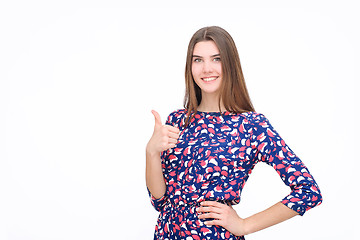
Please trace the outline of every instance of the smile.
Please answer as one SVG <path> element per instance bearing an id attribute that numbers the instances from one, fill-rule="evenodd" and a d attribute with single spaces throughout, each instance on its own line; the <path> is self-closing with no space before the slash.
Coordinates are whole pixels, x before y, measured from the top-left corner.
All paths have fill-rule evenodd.
<path id="1" fill-rule="evenodd" d="M 202 78 L 203 81 L 208 82 L 216 80 L 218 77 L 205 77 L 207 78 Z"/>

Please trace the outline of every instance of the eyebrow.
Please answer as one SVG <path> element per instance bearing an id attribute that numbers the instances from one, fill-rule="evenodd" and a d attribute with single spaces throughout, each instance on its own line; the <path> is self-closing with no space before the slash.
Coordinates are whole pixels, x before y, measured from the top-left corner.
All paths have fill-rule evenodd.
<path id="1" fill-rule="evenodd" d="M 192 55 L 193 59 L 195 57 L 199 58 L 202 58 L 202 56 L 196 55 Z M 221 55 L 219 54 L 215 54 L 213 55 L 209 56 L 211 57 L 217 57 Z"/>

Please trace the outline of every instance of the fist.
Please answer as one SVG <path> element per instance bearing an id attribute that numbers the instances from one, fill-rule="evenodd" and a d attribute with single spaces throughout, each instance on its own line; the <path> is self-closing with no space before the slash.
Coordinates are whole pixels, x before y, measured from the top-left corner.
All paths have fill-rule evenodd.
<path id="1" fill-rule="evenodd" d="M 156 154 L 160 154 L 161 152 L 171 148 L 175 147 L 178 139 L 179 138 L 179 134 L 180 132 L 178 128 L 168 125 L 163 125 L 161 121 L 160 114 L 153 110 L 151 111 L 154 116 L 155 120 L 154 131 L 147 145 L 147 150 L 149 153 Z"/>

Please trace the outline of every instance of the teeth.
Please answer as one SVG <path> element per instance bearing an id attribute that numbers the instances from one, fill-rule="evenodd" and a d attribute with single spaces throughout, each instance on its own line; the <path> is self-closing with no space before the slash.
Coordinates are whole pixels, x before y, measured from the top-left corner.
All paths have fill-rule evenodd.
<path id="1" fill-rule="evenodd" d="M 216 77 L 211 77 L 207 78 L 203 78 L 203 80 L 207 82 L 212 81 L 218 78 Z"/>

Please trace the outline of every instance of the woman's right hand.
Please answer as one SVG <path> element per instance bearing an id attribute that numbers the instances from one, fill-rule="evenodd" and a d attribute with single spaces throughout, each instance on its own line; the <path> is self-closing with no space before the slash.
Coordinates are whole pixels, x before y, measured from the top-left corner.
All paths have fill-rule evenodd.
<path id="1" fill-rule="evenodd" d="M 161 121 L 160 115 L 154 110 L 151 111 L 154 116 L 155 120 L 154 132 L 147 145 L 146 150 L 149 154 L 155 154 L 159 155 L 161 152 L 171 148 L 175 147 L 178 139 L 179 137 L 180 130 L 178 128 L 168 125 L 163 125 Z"/>

